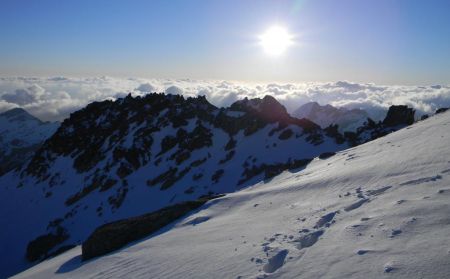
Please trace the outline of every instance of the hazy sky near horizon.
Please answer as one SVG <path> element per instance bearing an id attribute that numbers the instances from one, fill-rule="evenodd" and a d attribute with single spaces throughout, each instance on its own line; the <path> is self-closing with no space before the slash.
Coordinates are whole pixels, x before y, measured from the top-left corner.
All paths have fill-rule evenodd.
<path id="1" fill-rule="evenodd" d="M 307 81 L 319 82 L 345 80 L 383 84 L 427 85 L 434 84 L 450 84 L 450 0 L 333 0 L 249 1 L 156 0 L 152 1 L 136 0 L 125 1 L 115 0 L 74 0 L 70 1 L 50 0 L 1 0 L 0 19 L 0 76 L 102 76 L 160 78 L 219 79 L 223 80 L 300 82 Z M 284 26 L 294 37 L 294 43 L 282 55 L 274 57 L 266 54 L 259 43 L 259 36 L 273 25 Z"/>

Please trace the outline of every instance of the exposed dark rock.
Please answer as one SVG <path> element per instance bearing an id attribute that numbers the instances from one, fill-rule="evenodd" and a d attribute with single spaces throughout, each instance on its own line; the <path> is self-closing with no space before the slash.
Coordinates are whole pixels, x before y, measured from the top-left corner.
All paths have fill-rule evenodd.
<path id="1" fill-rule="evenodd" d="M 162 184 L 160 188 L 162 190 L 164 190 L 169 188 L 179 180 L 182 178 L 189 172 L 191 168 L 189 167 L 186 168 L 172 176 L 168 177 Z"/>
<path id="2" fill-rule="evenodd" d="M 290 160 L 286 163 L 270 164 L 272 165 L 262 164 L 259 166 L 253 166 L 252 168 L 248 168 L 244 165 L 245 169 L 242 175 L 243 178 L 238 182 L 239 186 L 246 182 L 255 177 L 264 173 L 264 179 L 270 179 L 286 170 L 291 170 L 306 166 L 312 159 L 302 159 L 300 160 Z"/>
<path id="3" fill-rule="evenodd" d="M 321 159 L 326 159 L 331 157 L 335 155 L 337 153 L 333 152 L 325 152 L 319 155 L 320 160 Z"/>
<path id="4" fill-rule="evenodd" d="M 228 151 L 232 149 L 236 146 L 236 140 L 234 140 L 234 139 L 230 137 L 229 141 L 228 142 L 225 147 L 225 151 Z"/>
<path id="5" fill-rule="evenodd" d="M 438 114 L 445 112 L 450 108 L 439 108 L 438 111 L 437 109 L 435 113 Z"/>
<path id="6" fill-rule="evenodd" d="M 324 129 L 327 135 L 335 139 L 335 142 L 338 144 L 343 144 L 345 141 L 345 137 L 339 132 L 339 128 L 337 124 L 333 124 L 335 125 L 331 125 Z"/>
<path id="7" fill-rule="evenodd" d="M 232 159 L 235 153 L 235 152 L 236 151 L 232 150 L 227 153 L 225 158 L 219 161 L 219 164 L 222 164 Z"/>
<path id="8" fill-rule="evenodd" d="M 188 188 L 183 192 L 186 194 L 190 194 L 194 193 L 194 189 L 196 189 L 192 186 Z"/>
<path id="9" fill-rule="evenodd" d="M 126 183 L 123 183 L 126 185 L 122 185 L 119 189 L 118 188 L 115 195 L 109 197 L 108 200 L 109 204 L 110 204 L 112 209 L 118 209 L 122 204 L 128 192 L 128 188 Z"/>
<path id="10" fill-rule="evenodd" d="M 32 241 L 28 243 L 26 253 L 26 259 L 31 262 L 44 259 L 51 255 L 50 252 L 52 249 L 63 242 L 68 239 L 69 235 L 67 233 L 63 228 L 59 227 L 56 231 L 56 233 L 51 233 L 44 235 L 38 237 Z"/>
<path id="11" fill-rule="evenodd" d="M 211 179 L 214 183 L 218 183 L 220 179 L 223 175 L 224 174 L 224 170 L 222 169 L 217 170 L 212 176 Z"/>
<path id="12" fill-rule="evenodd" d="M 410 125 L 414 123 L 414 118 L 415 110 L 404 105 L 394 106 L 396 105 L 394 105 L 389 108 L 386 118 L 383 120 L 383 124 L 389 127 L 400 125 Z"/>
<path id="13" fill-rule="evenodd" d="M 287 129 L 285 130 L 279 135 L 279 139 L 282 140 L 286 140 L 290 138 L 293 134 L 293 131 L 291 129 Z"/>
<path id="14" fill-rule="evenodd" d="M 123 178 L 131 174 L 133 171 L 132 167 L 128 164 L 122 162 L 116 172 L 117 176 L 121 178 Z"/>
<path id="15" fill-rule="evenodd" d="M 201 165 L 207 161 L 207 158 L 202 158 L 204 159 L 201 159 L 194 161 L 191 163 L 191 167 L 197 167 Z"/>
<path id="16" fill-rule="evenodd" d="M 153 186 L 163 182 L 171 178 L 172 177 L 177 173 L 178 169 L 176 168 L 172 168 L 166 171 L 167 172 L 162 173 L 153 179 L 152 180 L 148 180 L 147 183 L 148 186 Z"/>
<path id="17" fill-rule="evenodd" d="M 204 197 L 198 200 L 185 202 L 163 208 L 157 211 L 147 214 L 117 221 L 106 224 L 99 227 L 92 233 L 82 245 L 82 259 L 86 260 L 109 253 L 118 249 L 133 241 L 140 239 L 153 233 L 191 211 L 201 206 L 209 200 L 218 196 L 211 196 L 209 197 Z"/>
<path id="18" fill-rule="evenodd" d="M 105 191 L 109 189 L 115 185 L 117 181 L 113 179 L 107 178 L 107 176 L 105 175 L 100 175 L 94 177 L 89 185 L 84 187 L 82 190 L 74 194 L 67 199 L 65 203 L 68 207 L 69 206 L 77 202 L 85 196 L 97 189 L 101 191 Z"/>

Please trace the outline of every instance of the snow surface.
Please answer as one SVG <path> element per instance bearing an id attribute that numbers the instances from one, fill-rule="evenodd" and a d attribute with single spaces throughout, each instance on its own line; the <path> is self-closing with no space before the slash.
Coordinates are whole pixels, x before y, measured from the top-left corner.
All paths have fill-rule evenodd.
<path id="1" fill-rule="evenodd" d="M 265 183 L 261 183 L 210 202 L 194 213 L 173 223 L 148 238 L 108 255 L 85 262 L 80 261 L 81 248 L 77 247 L 55 258 L 46 261 L 16 276 L 16 278 L 243 278 L 447 278 L 450 274 L 450 147 L 450 113 L 444 113 L 369 143 L 340 152 L 326 160 L 315 159 L 306 169 L 298 172 L 286 172 Z"/>

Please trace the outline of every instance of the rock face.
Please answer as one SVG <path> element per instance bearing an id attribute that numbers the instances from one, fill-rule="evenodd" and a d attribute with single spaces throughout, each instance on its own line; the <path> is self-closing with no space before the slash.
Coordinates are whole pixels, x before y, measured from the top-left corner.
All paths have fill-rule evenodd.
<path id="1" fill-rule="evenodd" d="M 37 150 L 41 144 L 55 132 L 59 125 L 58 123 L 43 122 L 30 114 L 21 108 L 15 108 L 2 113 L 0 113 L 0 176 L 12 170 L 21 166 L 32 156 L 33 152 Z"/>
<path id="2" fill-rule="evenodd" d="M 335 155 L 337 153 L 333 152 L 327 152 L 323 153 L 319 155 L 319 159 L 327 159 Z"/>
<path id="3" fill-rule="evenodd" d="M 394 105 L 389 108 L 386 118 L 383 120 L 383 124 L 389 127 L 391 127 L 399 125 L 409 125 L 413 124 L 415 119 L 414 118 L 415 110 L 404 105 L 400 105 L 396 106 Z"/>
<path id="4" fill-rule="evenodd" d="M 44 259 L 50 256 L 50 251 L 55 247 L 64 242 L 69 237 L 66 231 L 62 229 L 55 233 L 51 233 L 44 235 L 38 237 L 29 243 L 27 247 L 26 255 L 26 259 L 31 262 Z"/>
<path id="5" fill-rule="evenodd" d="M 209 200 L 219 196 L 207 196 L 194 201 L 189 201 L 166 207 L 151 213 L 126 219 L 120 220 L 103 225 L 97 228 L 87 239 L 82 245 L 82 256 L 83 260 L 87 260 L 99 256 L 103 255 L 118 249 L 133 241 L 138 240 L 153 233 L 191 211 L 201 206 Z"/>

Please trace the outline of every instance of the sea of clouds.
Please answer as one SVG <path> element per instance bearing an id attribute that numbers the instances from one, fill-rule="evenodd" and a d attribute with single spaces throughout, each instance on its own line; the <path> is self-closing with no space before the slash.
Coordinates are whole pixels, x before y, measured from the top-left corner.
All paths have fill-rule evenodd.
<path id="1" fill-rule="evenodd" d="M 186 96 L 205 95 L 210 102 L 217 106 L 228 106 L 235 101 L 246 97 L 250 98 L 261 97 L 265 95 L 272 95 L 278 100 L 291 112 L 307 102 L 315 101 L 322 105 L 329 104 L 337 107 L 358 108 L 366 110 L 372 118 L 378 120 L 384 117 L 386 109 L 391 105 L 404 104 L 415 108 L 418 116 L 425 113 L 433 113 L 437 108 L 450 107 L 450 86 L 435 85 L 431 86 L 384 86 L 372 84 L 365 84 L 343 81 L 324 83 L 251 83 L 224 81 L 210 81 L 182 79 L 162 79 L 120 78 L 106 77 L 84 78 L 53 77 L 49 78 L 14 77 L 0 78 L 0 112 L 16 107 L 21 107 L 43 120 L 55 121 L 61 121 L 71 113 L 85 106 L 90 102 L 123 97 L 130 93 L 134 96 L 146 94 L 150 92 L 164 92 L 170 94 L 182 94 Z"/>

